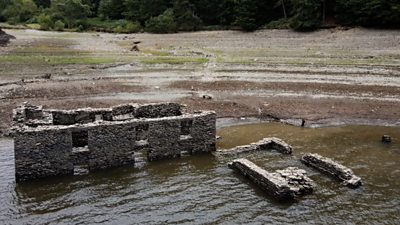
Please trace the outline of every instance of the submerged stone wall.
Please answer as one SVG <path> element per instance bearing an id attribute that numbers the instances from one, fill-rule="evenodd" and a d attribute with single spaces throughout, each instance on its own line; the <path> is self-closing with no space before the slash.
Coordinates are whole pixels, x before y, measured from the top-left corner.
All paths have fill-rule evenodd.
<path id="1" fill-rule="evenodd" d="M 290 201 L 294 200 L 298 196 L 313 192 L 312 191 L 314 185 L 311 179 L 306 176 L 306 172 L 297 168 L 293 167 L 288 168 L 284 170 L 279 170 L 274 173 L 270 173 L 256 165 L 250 161 L 242 158 L 243 159 L 237 159 L 232 162 L 228 164 L 230 168 L 234 169 L 250 179 L 250 180 L 256 184 L 269 195 L 280 201 Z"/>
<path id="2" fill-rule="evenodd" d="M 187 114 L 182 112 L 183 106 L 175 103 L 166 103 L 164 104 L 148 104 L 144 105 L 130 104 L 122 105 L 108 109 L 51 110 L 44 110 L 39 107 L 25 104 L 14 111 L 14 126 L 12 130 L 15 142 L 16 179 L 20 181 L 50 176 L 69 175 L 74 173 L 74 168 L 78 166 L 94 170 L 125 165 L 130 165 L 134 164 L 135 153 L 142 150 L 147 150 L 147 156 L 149 161 L 169 158 L 180 157 L 182 152 L 195 153 L 207 153 L 215 150 L 216 137 L 216 112 L 202 112 L 194 114 Z M 35 109 L 35 113 L 26 113 Z M 47 124 L 43 125 L 43 120 L 47 121 Z"/>
<path id="3" fill-rule="evenodd" d="M 291 146 L 280 139 L 275 137 L 270 137 L 272 138 L 265 138 L 257 142 L 252 143 L 248 145 L 244 145 L 235 147 L 230 149 L 221 149 L 217 151 L 217 154 L 224 155 L 228 155 L 244 153 L 261 150 L 276 150 L 283 154 L 292 154 L 293 149 L 292 146 Z"/>
<path id="4" fill-rule="evenodd" d="M 362 185 L 361 178 L 355 175 L 354 174 L 352 170 L 328 158 L 322 156 L 318 154 L 306 153 L 308 154 L 303 155 L 301 159 L 301 162 L 308 166 L 310 166 L 324 173 L 339 179 L 340 180 L 344 181 L 344 184 L 350 187 L 355 188 L 356 188 Z"/>

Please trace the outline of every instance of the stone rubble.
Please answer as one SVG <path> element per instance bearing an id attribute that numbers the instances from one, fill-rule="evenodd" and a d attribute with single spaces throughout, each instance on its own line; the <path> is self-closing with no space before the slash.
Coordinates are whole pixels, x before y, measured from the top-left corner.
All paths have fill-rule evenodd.
<path id="1" fill-rule="evenodd" d="M 296 197 L 306 194 L 311 193 L 313 189 L 314 185 L 313 181 L 307 177 L 305 171 L 294 167 L 290 167 L 284 170 L 278 170 L 274 173 L 270 173 L 263 169 L 258 166 L 252 162 L 246 159 L 240 158 L 242 159 L 236 159 L 227 165 L 232 169 L 236 170 L 256 184 L 263 190 L 268 194 L 273 197 L 279 201 L 292 201 L 296 199 Z"/>
<path id="2" fill-rule="evenodd" d="M 324 173 L 343 181 L 345 185 L 346 185 L 352 188 L 356 188 L 362 185 L 361 178 L 355 175 L 354 174 L 352 170 L 336 162 L 331 159 L 324 157 L 318 154 L 306 153 L 308 154 L 303 155 L 301 159 L 301 162 L 308 166 L 310 166 Z"/>
<path id="3" fill-rule="evenodd" d="M 297 168 L 298 167 L 289 167 L 283 170 L 277 170 L 274 174 L 274 175 L 283 177 L 288 183 L 289 187 L 298 195 L 302 195 L 312 193 L 313 189 L 315 186 L 314 182 L 307 176 L 307 172 L 305 170 Z"/>
<path id="4" fill-rule="evenodd" d="M 221 155 L 228 155 L 246 153 L 254 151 L 263 150 L 276 150 L 283 154 L 292 154 L 293 148 L 282 140 L 278 138 L 274 137 L 269 137 L 271 138 L 265 138 L 257 142 L 247 145 L 237 146 L 233 148 L 229 149 L 221 149 L 217 150 L 216 154 Z"/>

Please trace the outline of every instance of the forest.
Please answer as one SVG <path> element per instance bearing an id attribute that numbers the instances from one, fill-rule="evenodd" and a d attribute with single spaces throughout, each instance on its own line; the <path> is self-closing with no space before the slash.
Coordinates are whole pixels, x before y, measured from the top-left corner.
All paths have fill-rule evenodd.
<path id="1" fill-rule="evenodd" d="M 172 33 L 182 31 L 237 29 L 245 31 L 252 31 L 263 28 L 290 29 L 301 31 L 308 31 L 326 27 L 341 26 L 360 26 L 380 28 L 400 28 L 400 0 L 394 0 L 217 0 L 83 0 L 0 0 L 0 22 L 6 22 L 10 24 L 22 24 L 29 25 L 42 30 L 54 30 L 61 31 L 66 29 L 77 31 L 91 30 L 121 33 L 149 32 L 154 33 Z"/>

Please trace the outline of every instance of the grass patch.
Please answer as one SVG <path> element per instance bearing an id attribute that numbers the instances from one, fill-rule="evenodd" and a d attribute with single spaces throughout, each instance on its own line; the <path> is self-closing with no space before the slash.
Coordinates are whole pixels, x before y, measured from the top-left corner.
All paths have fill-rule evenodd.
<path id="1" fill-rule="evenodd" d="M 86 64 L 107 64 L 121 62 L 129 62 L 131 58 L 125 58 L 103 57 L 97 57 L 75 56 L 67 56 L 69 57 L 61 56 L 37 56 L 29 55 L 25 56 L 17 55 L 5 55 L 0 57 L 0 63 L 19 64 L 33 64 L 54 65 L 77 64 L 85 65 Z"/>
<path id="2" fill-rule="evenodd" d="M 169 56 L 172 55 L 168 52 L 155 50 L 145 49 L 141 49 L 140 51 L 141 53 L 150 54 L 154 56 Z"/>
<path id="3" fill-rule="evenodd" d="M 40 25 L 37 23 L 33 23 L 29 24 L 26 24 L 25 26 L 30 29 L 33 29 L 40 30 Z"/>
<path id="4" fill-rule="evenodd" d="M 155 57 L 157 58 L 152 58 L 146 59 L 148 58 L 141 59 L 141 62 L 145 64 L 183 64 L 188 63 L 203 64 L 208 62 L 210 60 L 206 58 L 197 58 L 185 57 L 187 58 L 181 57 Z"/>

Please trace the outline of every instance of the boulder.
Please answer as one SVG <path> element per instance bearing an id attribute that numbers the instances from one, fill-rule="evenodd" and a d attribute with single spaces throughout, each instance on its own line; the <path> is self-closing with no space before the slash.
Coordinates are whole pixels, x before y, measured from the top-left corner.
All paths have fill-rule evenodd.
<path id="1" fill-rule="evenodd" d="M 15 37 L 6 33 L 0 28 L 0 47 L 4 47 L 5 46 L 9 43 L 10 39 L 15 39 Z"/>

